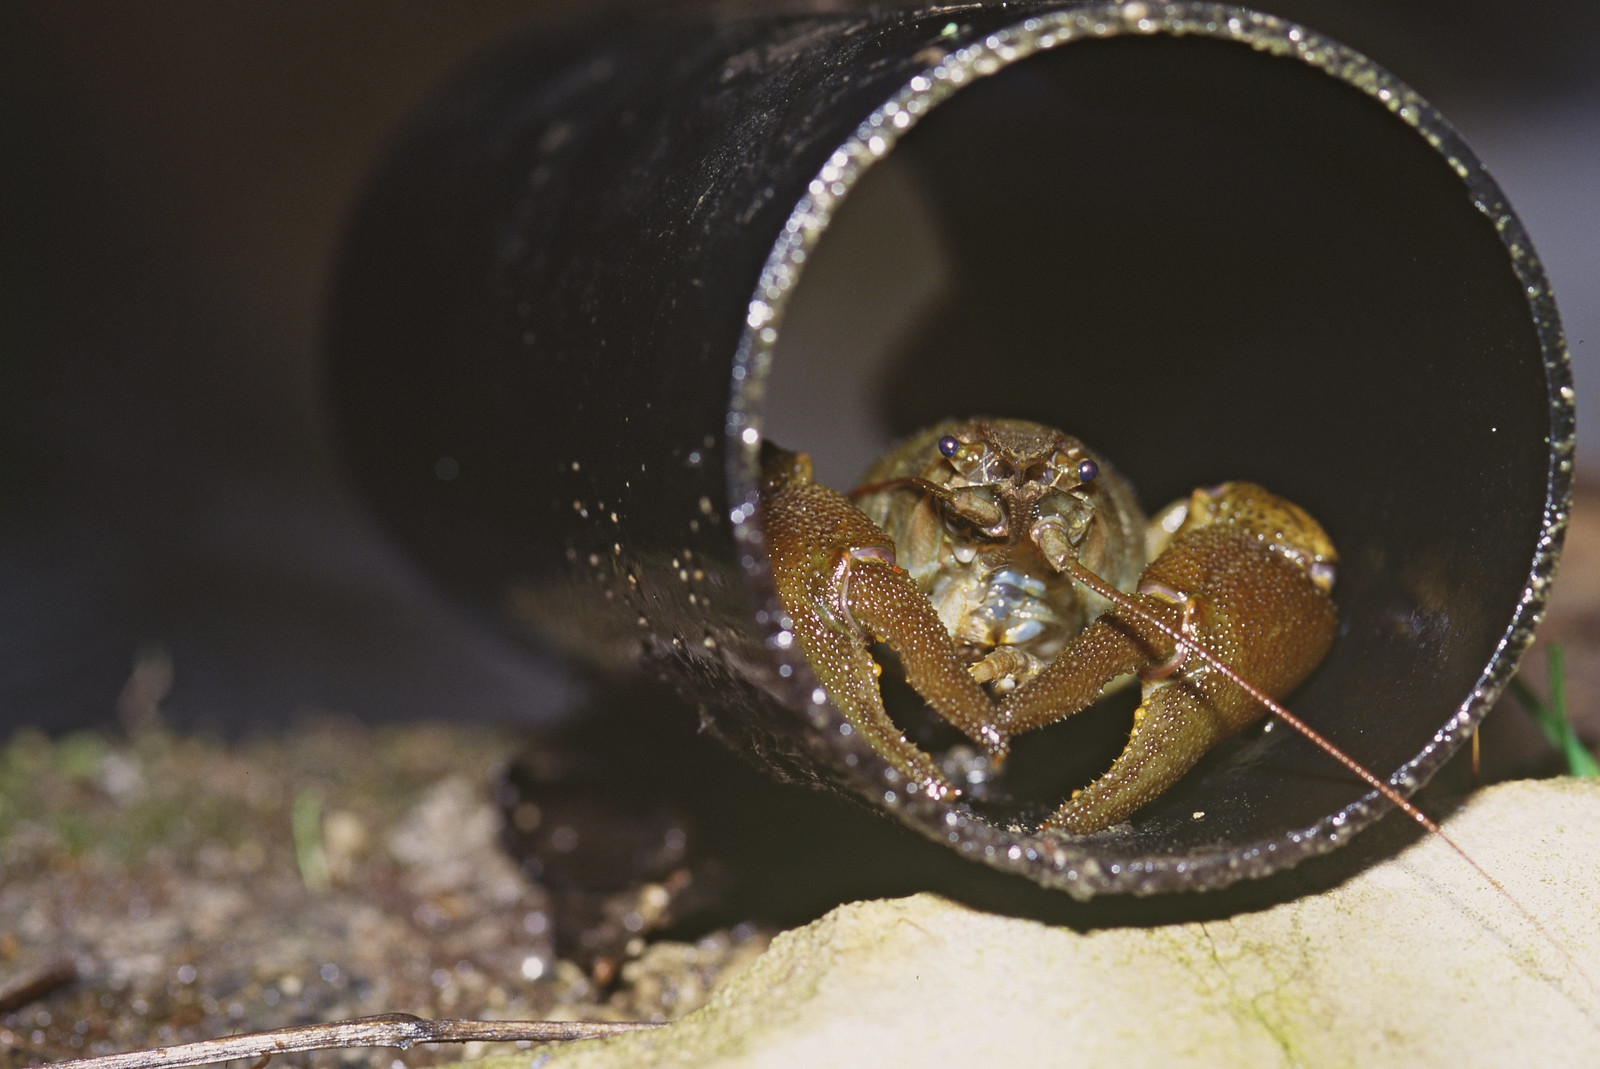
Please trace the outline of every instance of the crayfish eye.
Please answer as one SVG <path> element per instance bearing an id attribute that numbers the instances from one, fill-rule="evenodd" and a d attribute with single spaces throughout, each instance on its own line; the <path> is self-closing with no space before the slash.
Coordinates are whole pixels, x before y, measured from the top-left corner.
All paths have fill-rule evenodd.
<path id="1" fill-rule="evenodd" d="M 960 443 L 958 439 L 951 435 L 947 435 L 940 438 L 937 444 L 940 452 L 944 457 L 948 458 L 952 457 L 959 451 Z"/>
<path id="2" fill-rule="evenodd" d="M 1080 461 L 1077 467 L 1077 473 L 1080 483 L 1090 483 L 1100 474 L 1098 465 L 1093 459 L 1085 459 Z"/>

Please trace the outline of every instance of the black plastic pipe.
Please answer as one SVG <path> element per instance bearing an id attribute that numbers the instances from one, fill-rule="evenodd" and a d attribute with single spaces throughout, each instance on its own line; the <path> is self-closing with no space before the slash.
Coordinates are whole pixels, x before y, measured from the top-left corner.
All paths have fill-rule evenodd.
<path id="1" fill-rule="evenodd" d="M 1152 509 L 1196 486 L 1233 478 L 1262 482 L 1309 508 L 1340 546 L 1339 638 L 1292 707 L 1355 757 L 1408 793 L 1435 772 L 1487 710 L 1532 637 L 1568 516 L 1573 438 L 1571 374 L 1552 296 L 1525 234 L 1495 185 L 1441 117 L 1404 84 L 1349 49 L 1271 16 L 1211 4 L 1018 4 L 745 17 L 682 15 L 543 34 L 511 46 L 446 89 L 391 155 L 354 221 L 333 309 L 331 383 L 352 472 L 397 539 L 457 594 L 492 603 L 588 663 L 666 674 L 694 698 L 713 732 L 783 777 L 840 788 L 963 853 L 1076 895 L 1216 887 L 1334 848 L 1388 806 L 1284 728 L 1246 731 L 1129 823 L 1084 839 L 1045 838 L 911 795 L 843 723 L 780 624 L 755 509 L 757 451 L 764 436 L 815 455 L 823 479 L 843 488 L 893 439 L 943 418 L 1001 414 L 1059 425 L 1113 459 Z M 1033 765 L 1107 760 L 1117 747 L 1075 742 L 1068 723 Z"/>

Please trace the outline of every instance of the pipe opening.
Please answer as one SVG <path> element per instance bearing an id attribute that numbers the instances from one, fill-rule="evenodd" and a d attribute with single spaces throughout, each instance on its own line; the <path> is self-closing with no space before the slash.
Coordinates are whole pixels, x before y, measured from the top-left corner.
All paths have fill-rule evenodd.
<path id="1" fill-rule="evenodd" d="M 1397 119 L 1381 97 L 1393 80 L 1369 65 L 1344 67 L 1343 78 L 1250 41 L 1140 33 L 1057 43 L 951 92 L 876 158 L 842 149 L 818 179 L 835 190 L 859 159 L 868 164 L 837 208 L 803 203 L 794 216 L 817 237 L 797 260 L 791 233 L 780 240 L 752 305 L 768 317 L 745 335 L 753 386 L 734 391 L 735 413 L 752 401 L 763 433 L 784 447 L 813 453 L 820 480 L 846 490 L 886 445 L 938 420 L 982 415 L 1026 418 L 1062 428 L 1113 460 L 1151 512 L 1195 487 L 1233 478 L 1259 482 L 1303 505 L 1326 525 L 1344 558 L 1335 594 L 1342 626 L 1331 655 L 1289 704 L 1381 776 L 1421 757 L 1430 773 L 1463 734 L 1440 735 L 1457 710 L 1486 711 L 1474 688 L 1501 671 L 1543 536 L 1551 463 L 1551 354 L 1497 224 L 1457 168 L 1475 169 L 1431 110 Z M 1230 839 L 1269 838 L 1340 812 L 1365 791 L 1289 731 L 1255 728 L 1234 739 L 1120 833 L 1132 845 L 1200 841 L 1192 813 L 1229 811 Z M 1114 742 L 1127 724 L 1113 715 L 1101 731 Z M 735 490 L 750 488 L 750 470 L 734 473 Z M 1074 741 L 1051 752 L 1073 765 Z"/>

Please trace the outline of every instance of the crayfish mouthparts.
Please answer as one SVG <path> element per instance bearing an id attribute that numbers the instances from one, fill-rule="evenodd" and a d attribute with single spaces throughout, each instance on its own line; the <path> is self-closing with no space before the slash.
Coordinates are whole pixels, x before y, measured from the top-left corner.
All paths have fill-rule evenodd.
<path id="1" fill-rule="evenodd" d="M 1214 745 L 1265 715 L 1254 690 L 1277 698 L 1292 689 L 1319 664 L 1332 642 L 1336 618 L 1329 591 L 1337 555 L 1323 528 L 1302 509 L 1254 484 L 1236 482 L 1201 491 L 1146 525 L 1125 482 L 1077 440 L 1046 426 L 1018 420 L 979 419 L 930 427 L 872 465 L 853 500 L 814 481 L 806 455 L 768 449 L 762 511 L 774 584 L 802 652 L 846 719 L 917 792 L 942 800 L 958 795 L 932 756 L 909 741 L 885 709 L 872 644 L 884 641 L 898 656 L 910 687 L 939 715 L 980 747 L 997 772 L 1014 736 L 1064 720 L 1136 675 L 1143 689 L 1127 744 L 1110 769 L 1058 807 L 1041 827 L 1082 835 L 1118 823 L 1168 789 Z M 1232 667 L 1225 674 L 1189 654 L 1200 646 Z M 987 502 L 1012 522 L 995 522 L 972 502 Z"/>

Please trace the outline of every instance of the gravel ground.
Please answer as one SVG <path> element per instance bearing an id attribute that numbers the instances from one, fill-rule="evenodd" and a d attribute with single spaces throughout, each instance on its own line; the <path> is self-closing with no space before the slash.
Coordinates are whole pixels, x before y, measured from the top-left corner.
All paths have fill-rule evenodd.
<path id="1" fill-rule="evenodd" d="M 655 878 L 587 894 L 534 881 L 499 848 L 503 815 L 494 801 L 514 739 L 493 732 L 431 725 L 377 730 L 320 720 L 278 739 L 226 746 L 148 729 L 121 743 L 86 733 L 52 741 L 37 732 L 20 732 L 0 756 L 0 1066 L 11 1067 L 277 1027 L 397 1011 L 432 1017 L 523 1019 L 668 1020 L 699 1006 L 719 977 L 760 954 L 771 932 L 749 925 L 711 931 L 692 942 L 652 940 L 696 881 L 692 866 L 668 867 Z M 302 1056 L 307 1064 L 419 1066 L 461 1057 L 462 1047 L 358 1051 Z"/>

